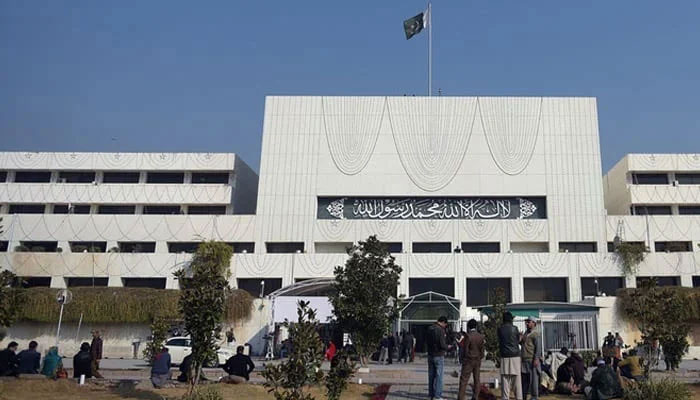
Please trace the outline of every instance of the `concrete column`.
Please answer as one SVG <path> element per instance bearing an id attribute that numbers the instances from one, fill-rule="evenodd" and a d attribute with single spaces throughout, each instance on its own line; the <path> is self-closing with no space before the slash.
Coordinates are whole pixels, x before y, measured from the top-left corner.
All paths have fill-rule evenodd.
<path id="1" fill-rule="evenodd" d="M 53 288 L 66 288 L 66 282 L 63 276 L 52 276 L 51 279 L 50 287 Z"/>
<path id="2" fill-rule="evenodd" d="M 693 287 L 692 276 L 693 275 L 687 274 L 683 274 L 680 276 L 680 280 L 681 286 L 686 287 Z"/>
<path id="3" fill-rule="evenodd" d="M 95 176 L 95 181 L 97 184 L 101 184 L 103 182 L 103 178 L 104 174 L 103 171 L 96 171 Z"/>
<path id="4" fill-rule="evenodd" d="M 513 257 L 512 267 L 513 269 L 511 281 L 512 303 L 522 303 L 524 300 L 524 283 L 522 273 L 522 266 L 520 265 L 523 257 Z"/>
<path id="5" fill-rule="evenodd" d="M 191 184 L 192 182 L 192 172 L 190 171 L 185 171 L 184 174 L 184 184 Z"/>
<path id="6" fill-rule="evenodd" d="M 139 182 L 139 184 L 143 184 L 146 183 L 147 179 L 147 172 L 145 171 L 140 171 Z"/>
<path id="7" fill-rule="evenodd" d="M 168 274 L 166 277 L 166 289 L 180 289 L 179 285 L 179 281 L 172 274 Z"/>
<path id="8" fill-rule="evenodd" d="M 157 241 L 155 247 L 155 253 L 166 254 L 169 252 L 167 242 L 163 241 Z"/>
<path id="9" fill-rule="evenodd" d="M 108 287 L 123 287 L 123 282 L 120 276 L 109 276 L 108 279 Z"/>
<path id="10" fill-rule="evenodd" d="M 580 269 L 579 268 L 580 256 L 573 254 L 568 254 L 568 263 L 567 261 L 568 269 L 568 301 L 571 302 L 578 301 L 582 300 L 581 289 Z"/>
<path id="11" fill-rule="evenodd" d="M 634 276 L 626 276 L 625 279 L 625 284 L 626 288 L 635 288 L 637 287 L 636 282 L 636 277 Z"/>

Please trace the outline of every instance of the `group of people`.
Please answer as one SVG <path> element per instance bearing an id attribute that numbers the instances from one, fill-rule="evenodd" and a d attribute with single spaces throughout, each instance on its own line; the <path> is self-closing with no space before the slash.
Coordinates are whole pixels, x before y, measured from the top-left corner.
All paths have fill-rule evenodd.
<path id="1" fill-rule="evenodd" d="M 17 377 L 21 374 L 42 374 L 49 378 L 55 379 L 60 378 L 67 378 L 67 373 L 63 367 L 62 358 L 58 353 L 58 346 L 50 347 L 43 359 L 42 366 L 41 354 L 37 349 L 39 344 L 35 341 L 29 341 L 28 348 L 17 353 L 18 343 L 12 340 L 4 350 L 0 351 L 0 376 L 13 376 Z M 101 378 L 99 371 L 99 364 L 102 357 L 102 341 L 99 331 L 93 331 L 92 344 L 85 342 L 81 344 L 80 351 L 73 357 L 73 370 L 75 379 L 84 374 L 86 378 L 95 377 Z"/>
<path id="2" fill-rule="evenodd" d="M 255 365 L 250 357 L 244 354 L 245 346 L 238 346 L 236 349 L 236 354 L 228 359 L 223 367 L 224 371 L 229 375 L 222 379 L 222 382 L 237 384 L 248 382 L 250 378 L 250 373 L 254 370 Z M 159 388 L 164 387 L 167 383 L 171 376 L 170 370 L 172 366 L 171 363 L 171 357 L 167 347 L 163 347 L 159 353 L 155 356 L 151 371 L 151 381 L 155 388 Z M 179 367 L 180 374 L 176 380 L 180 382 L 189 382 L 192 377 L 192 372 L 191 368 L 192 362 L 192 353 L 184 358 Z M 200 376 L 200 380 L 207 380 L 205 376 Z"/>
<path id="3" fill-rule="evenodd" d="M 394 357 L 400 362 L 413 362 L 415 358 L 415 351 L 416 339 L 413 334 L 405 330 L 403 330 L 400 335 L 398 331 L 393 335 L 390 333 L 384 336 L 380 342 L 378 360 L 379 363 L 393 364 Z"/>

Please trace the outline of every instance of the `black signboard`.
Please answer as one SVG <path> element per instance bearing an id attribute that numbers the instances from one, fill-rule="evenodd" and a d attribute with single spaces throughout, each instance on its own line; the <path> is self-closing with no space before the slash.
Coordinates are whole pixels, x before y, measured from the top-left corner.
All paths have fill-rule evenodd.
<path id="1" fill-rule="evenodd" d="M 318 219 L 324 219 L 405 220 L 424 220 L 437 219 L 441 220 L 458 219 L 466 220 L 475 219 L 546 219 L 546 201 L 544 197 L 318 197 L 318 208 L 317 215 Z"/>

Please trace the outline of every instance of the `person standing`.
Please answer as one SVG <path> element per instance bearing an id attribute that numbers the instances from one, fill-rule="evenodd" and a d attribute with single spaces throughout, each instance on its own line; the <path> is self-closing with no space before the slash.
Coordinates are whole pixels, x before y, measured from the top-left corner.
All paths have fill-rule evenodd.
<path id="1" fill-rule="evenodd" d="M 28 346 L 28 349 L 21 351 L 18 355 L 18 363 L 19 367 L 18 369 L 20 374 L 39 374 L 41 356 L 39 352 L 36 351 L 38 344 L 36 341 L 31 341 Z"/>
<path id="2" fill-rule="evenodd" d="M 470 375 L 473 375 L 474 387 L 472 399 L 478 399 L 480 391 L 480 369 L 481 361 L 485 354 L 485 343 L 484 336 L 477 331 L 477 322 L 474 318 L 467 322 L 467 334 L 462 339 L 461 363 L 462 365 L 459 383 L 459 389 L 458 400 L 464 400 L 466 397 L 466 389 L 470 379 Z"/>
<path id="3" fill-rule="evenodd" d="M 521 344 L 522 374 L 523 384 L 523 400 L 525 400 L 528 393 L 530 394 L 532 400 L 538 399 L 541 371 L 540 358 L 539 356 L 542 350 L 541 337 L 539 333 L 536 329 L 536 317 L 529 316 L 525 321 L 527 329 L 522 337 Z"/>
<path id="4" fill-rule="evenodd" d="M 395 336 L 390 333 L 388 335 L 388 358 L 387 365 L 393 364 L 393 359 L 394 353 L 397 343 L 395 337 Z"/>
<path id="5" fill-rule="evenodd" d="M 402 361 L 406 363 L 410 361 L 413 361 L 412 357 L 413 335 L 409 332 L 404 330 L 402 340 Z"/>
<path id="6" fill-rule="evenodd" d="M 429 327 L 427 333 L 426 341 L 428 352 L 428 374 L 429 396 L 432 400 L 442 400 L 444 360 L 445 354 L 452 347 L 447 345 L 447 338 L 446 329 L 448 322 L 447 317 L 441 315 L 436 323 Z"/>
<path id="7" fill-rule="evenodd" d="M 519 400 L 523 398 L 522 392 L 521 371 L 521 363 L 519 343 L 521 334 L 517 328 L 513 324 L 513 315 L 508 311 L 503 314 L 503 323 L 498 329 L 497 333 L 499 344 L 499 349 L 501 358 L 500 369 L 500 374 L 502 382 L 502 391 L 501 400 L 508 400 L 511 394 L 511 390 L 515 390 L 515 398 Z"/>
<path id="8" fill-rule="evenodd" d="M 379 358 L 378 360 L 380 364 L 383 364 L 387 359 L 387 355 L 389 343 L 389 339 L 386 335 L 381 339 L 380 344 L 380 353 Z"/>
<path id="9" fill-rule="evenodd" d="M 98 330 L 94 330 L 92 333 L 93 337 L 90 347 L 91 354 L 92 360 L 92 373 L 94 377 L 99 378 L 103 378 L 99 371 L 100 363 L 102 358 L 103 350 L 103 341 Z"/>
<path id="10" fill-rule="evenodd" d="M 18 359 L 16 353 L 15 353 L 18 347 L 18 343 L 13 341 L 8 344 L 6 349 L 0 351 L 0 376 L 18 376 L 18 370 L 19 364 Z"/>
<path id="11" fill-rule="evenodd" d="M 160 388 L 164 386 L 170 378 L 171 358 L 169 351 L 167 347 L 162 347 L 161 351 L 155 356 L 152 368 L 151 375 L 151 382 L 155 388 Z"/>

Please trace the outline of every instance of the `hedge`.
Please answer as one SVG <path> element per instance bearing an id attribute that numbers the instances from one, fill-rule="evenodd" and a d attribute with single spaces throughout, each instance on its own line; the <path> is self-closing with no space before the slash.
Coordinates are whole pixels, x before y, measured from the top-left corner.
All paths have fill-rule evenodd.
<path id="1" fill-rule="evenodd" d="M 700 288 L 699 288 L 665 286 L 659 288 L 680 294 L 685 298 L 686 314 L 688 317 L 688 322 L 700 322 Z M 617 310 L 624 319 L 631 320 L 630 316 L 626 315 L 625 310 L 631 307 L 630 300 L 630 296 L 634 291 L 640 289 L 632 288 L 626 289 L 619 289 L 616 294 L 618 302 Z"/>
<path id="2" fill-rule="evenodd" d="M 180 320 L 181 316 L 178 309 L 179 290 L 169 290 L 145 288 L 80 287 L 71 289 L 73 300 L 64 307 L 63 322 L 78 322 L 82 313 L 84 323 L 149 323 L 156 317 L 162 317 L 169 320 Z M 57 289 L 47 288 L 28 288 L 26 292 L 26 299 L 19 316 L 19 320 L 23 321 L 44 322 L 56 322 L 59 316 L 60 308 L 56 300 Z M 227 299 L 226 322 L 233 322 L 249 318 L 252 310 L 253 298 L 246 291 L 236 289 L 231 291 Z"/>

